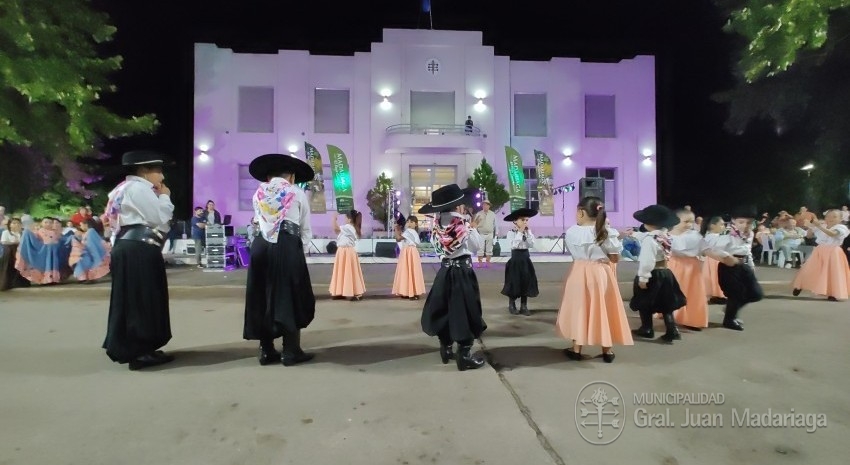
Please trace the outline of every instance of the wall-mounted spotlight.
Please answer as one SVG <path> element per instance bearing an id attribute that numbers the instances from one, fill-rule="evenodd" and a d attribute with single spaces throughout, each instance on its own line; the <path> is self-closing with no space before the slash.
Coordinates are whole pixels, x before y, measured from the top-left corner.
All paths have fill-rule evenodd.
<path id="1" fill-rule="evenodd" d="M 389 97 L 392 95 L 390 89 L 382 89 L 380 94 L 383 98 L 379 105 L 382 110 L 388 110 L 392 108 L 392 102 L 389 101 Z"/>
<path id="2" fill-rule="evenodd" d="M 199 156 L 198 159 L 200 162 L 205 163 L 209 161 L 210 160 L 210 156 L 204 151 L 202 151 Z"/>
<path id="3" fill-rule="evenodd" d="M 572 164 L 572 160 L 573 152 L 572 148 L 568 147 L 564 149 L 563 148 L 562 153 L 564 157 L 563 164 L 568 166 Z"/>
<path id="4" fill-rule="evenodd" d="M 295 144 L 292 144 L 288 146 L 288 148 L 289 154 L 294 156 L 294 154 L 298 151 L 299 147 L 299 146 Z"/>
<path id="5" fill-rule="evenodd" d="M 474 97 L 479 101 L 474 105 L 474 109 L 478 112 L 482 112 L 486 109 L 486 105 L 484 102 L 485 97 L 486 99 L 486 94 L 483 90 L 479 90 L 474 93 Z"/>
<path id="6" fill-rule="evenodd" d="M 641 154 L 643 158 L 643 165 L 648 166 L 652 165 L 652 160 L 651 158 L 653 154 L 652 150 L 648 148 L 644 148 Z"/>

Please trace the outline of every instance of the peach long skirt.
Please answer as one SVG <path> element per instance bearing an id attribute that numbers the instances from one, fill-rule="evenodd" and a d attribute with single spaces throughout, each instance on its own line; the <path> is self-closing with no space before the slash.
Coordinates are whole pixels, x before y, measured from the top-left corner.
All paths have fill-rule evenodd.
<path id="1" fill-rule="evenodd" d="M 815 294 L 829 296 L 841 300 L 848 299 L 850 292 L 850 268 L 847 258 L 840 245 L 818 245 L 814 250 L 810 258 L 805 261 L 793 282 L 793 288 L 811 291 Z"/>
<path id="2" fill-rule="evenodd" d="M 422 295 L 426 293 L 422 266 L 419 252 L 417 246 L 402 246 L 397 266 L 393 283 L 392 294 L 403 297 L 413 297 Z"/>
<path id="3" fill-rule="evenodd" d="M 573 340 L 576 345 L 611 347 L 615 345 L 634 345 L 631 332 L 615 274 L 609 264 L 586 260 L 575 260 L 566 281 L 556 322 L 556 333 L 563 338 Z"/>
<path id="4" fill-rule="evenodd" d="M 331 296 L 336 297 L 340 296 L 349 298 L 362 296 L 365 292 L 365 282 L 358 256 L 353 246 L 338 247 L 335 257 L 332 275 L 329 290 Z"/>
<path id="5" fill-rule="evenodd" d="M 711 257 L 706 257 L 702 268 L 704 280 L 704 286 L 707 297 L 726 298 L 726 297 L 719 285 L 718 274 L 718 270 L 719 262 Z"/>
<path id="6" fill-rule="evenodd" d="M 697 328 L 708 328 L 708 311 L 705 282 L 703 272 L 703 263 L 695 257 L 672 256 L 667 265 L 674 275 L 687 299 L 687 305 L 674 312 L 675 321 L 682 325 Z"/>

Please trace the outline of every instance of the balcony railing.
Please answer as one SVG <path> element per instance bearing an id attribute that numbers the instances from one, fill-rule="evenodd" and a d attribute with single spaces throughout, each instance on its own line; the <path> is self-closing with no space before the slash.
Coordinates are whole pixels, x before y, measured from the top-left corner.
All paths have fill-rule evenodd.
<path id="1" fill-rule="evenodd" d="M 386 134 L 402 134 L 425 135 L 458 135 L 481 136 L 481 130 L 477 127 L 470 127 L 460 124 L 432 124 L 424 125 L 402 124 L 398 124 L 387 127 Z"/>

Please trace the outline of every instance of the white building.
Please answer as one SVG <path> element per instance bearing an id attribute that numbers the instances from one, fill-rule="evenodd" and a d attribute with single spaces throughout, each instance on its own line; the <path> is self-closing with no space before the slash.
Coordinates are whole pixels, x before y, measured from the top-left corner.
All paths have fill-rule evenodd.
<path id="1" fill-rule="evenodd" d="M 195 44 L 194 166 L 194 205 L 214 199 L 220 211 L 233 215 L 235 226 L 248 224 L 251 214 L 250 198 L 257 183 L 247 175 L 247 163 L 262 153 L 292 153 L 303 158 L 305 141 L 317 147 L 324 160 L 328 212 L 335 208 L 326 145 L 336 145 L 346 153 L 351 169 L 356 209 L 364 212 L 364 236 L 372 230 L 364 197 L 381 172 L 389 174 L 402 194 L 401 212 L 407 214 L 427 201 L 431 189 L 451 182 L 466 187 L 466 179 L 485 157 L 507 187 L 505 146 L 513 146 L 523 156 L 530 199 L 536 197 L 534 149 L 546 152 L 552 160 L 555 187 L 592 175 L 606 178 L 606 205 L 613 225 L 633 224 L 632 212 L 656 201 L 655 147 L 656 143 L 654 57 L 640 56 L 615 63 L 586 63 L 577 58 L 554 58 L 546 62 L 514 61 L 494 54 L 494 47 L 482 45 L 482 32 L 387 29 L 382 43 L 373 43 L 370 52 L 358 52 L 351 56 L 312 56 L 306 51 L 281 50 L 276 54 L 243 54 L 209 44 Z M 538 235 L 558 235 L 573 223 L 579 190 L 555 197 L 555 216 L 540 216 L 531 221 Z M 313 214 L 315 236 L 332 236 L 330 214 Z M 463 125 L 469 115 L 474 120 L 475 133 L 467 136 Z"/>

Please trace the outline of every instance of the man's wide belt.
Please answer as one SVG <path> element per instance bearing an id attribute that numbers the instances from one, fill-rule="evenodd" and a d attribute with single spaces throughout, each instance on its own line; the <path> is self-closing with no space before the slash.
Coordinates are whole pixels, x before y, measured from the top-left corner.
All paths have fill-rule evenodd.
<path id="1" fill-rule="evenodd" d="M 287 233 L 300 238 L 300 226 L 297 224 L 288 220 L 284 220 L 281 225 L 280 229 Z"/>
<path id="2" fill-rule="evenodd" d="M 143 242 L 151 245 L 155 245 L 161 248 L 164 244 L 165 240 L 164 234 L 159 230 L 143 225 L 132 225 L 130 226 L 122 227 L 116 237 L 116 240 L 131 240 Z"/>

